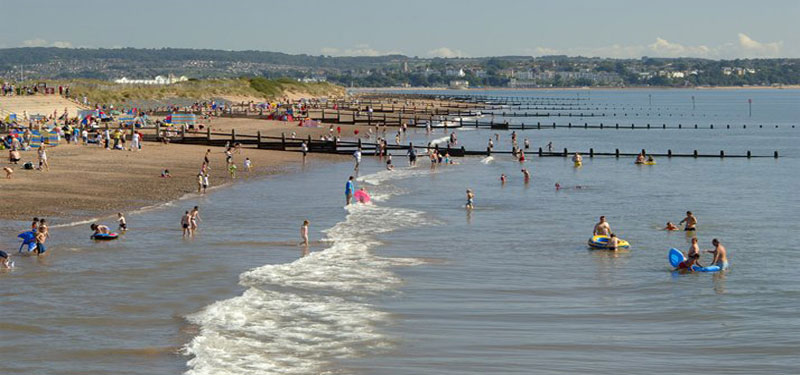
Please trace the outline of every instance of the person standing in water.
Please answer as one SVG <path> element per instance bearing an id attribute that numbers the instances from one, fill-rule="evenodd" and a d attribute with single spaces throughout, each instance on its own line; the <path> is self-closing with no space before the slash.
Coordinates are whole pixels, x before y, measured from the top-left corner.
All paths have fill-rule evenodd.
<path id="1" fill-rule="evenodd" d="M 525 184 L 529 183 L 530 179 L 530 172 L 525 168 L 524 167 L 521 171 L 523 175 Z"/>
<path id="2" fill-rule="evenodd" d="M 198 228 L 198 222 L 201 220 L 199 212 L 199 208 L 198 206 L 194 206 L 190 213 L 191 217 L 191 221 L 190 221 L 192 233 L 194 233 Z"/>
<path id="3" fill-rule="evenodd" d="M 181 224 L 183 231 L 183 237 L 185 238 L 188 236 L 192 236 L 191 221 L 191 215 L 189 211 L 185 211 L 185 213 L 182 217 L 181 220 Z"/>
<path id="4" fill-rule="evenodd" d="M 466 196 L 467 200 L 466 207 L 468 209 L 473 209 L 474 207 L 474 194 L 472 190 L 471 189 L 467 189 L 466 192 Z"/>
<path id="5" fill-rule="evenodd" d="M 696 231 L 697 220 L 696 218 L 691 211 L 687 211 L 686 213 L 686 217 L 678 223 L 680 224 L 686 223 L 684 230 L 685 231 Z"/>
<path id="6" fill-rule="evenodd" d="M 346 183 L 345 191 L 346 201 L 346 205 L 350 205 L 353 194 L 355 190 L 354 179 L 353 175 L 352 177 L 351 175 Z"/>
<path id="7" fill-rule="evenodd" d="M 414 148 L 412 143 L 409 143 L 409 147 L 407 153 L 409 160 L 409 165 L 412 166 L 416 166 L 416 160 L 417 158 L 416 151 Z"/>
<path id="8" fill-rule="evenodd" d="M 358 171 L 360 164 L 362 156 L 362 153 L 360 148 L 359 148 L 354 152 L 353 156 L 355 160 L 355 164 L 354 169 L 356 171 Z"/>
<path id="9" fill-rule="evenodd" d="M 593 235 L 596 236 L 601 235 L 606 236 L 610 236 L 611 232 L 610 226 L 606 220 L 605 216 L 600 216 L 599 221 L 595 226 L 593 231 Z"/>
<path id="10" fill-rule="evenodd" d="M 611 233 L 609 237 L 608 243 L 607 246 L 608 250 L 610 250 L 614 251 L 618 250 L 619 240 L 614 233 Z"/>
<path id="11" fill-rule="evenodd" d="M 715 246 L 715 250 L 706 250 L 707 253 L 713 254 L 712 265 L 716 265 L 722 270 L 728 270 L 729 266 L 726 249 L 717 238 L 712 239 L 712 245 Z"/>
<path id="12" fill-rule="evenodd" d="M 309 245 L 309 239 L 308 235 L 309 229 L 309 220 L 304 220 L 304 221 L 300 229 L 300 233 L 301 239 L 300 245 L 307 246 Z"/>
<path id="13" fill-rule="evenodd" d="M 122 232 L 126 231 L 127 229 L 127 224 L 126 219 L 120 211 L 118 214 L 119 231 Z"/>

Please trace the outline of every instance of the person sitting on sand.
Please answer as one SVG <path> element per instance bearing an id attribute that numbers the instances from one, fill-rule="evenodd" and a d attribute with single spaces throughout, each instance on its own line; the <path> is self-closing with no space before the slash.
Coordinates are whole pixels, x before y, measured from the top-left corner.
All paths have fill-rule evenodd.
<path id="1" fill-rule="evenodd" d="M 90 225 L 90 228 L 94 231 L 93 235 L 102 234 L 110 234 L 110 230 L 108 226 L 101 224 L 94 223 Z"/>
<path id="2" fill-rule="evenodd" d="M 21 156 L 20 153 L 16 148 L 12 148 L 9 152 L 9 162 L 12 164 L 19 164 L 17 163 L 21 160 Z"/>
<path id="3" fill-rule="evenodd" d="M 164 169 L 162 172 L 160 177 L 164 178 L 168 178 L 171 177 L 170 173 L 168 169 Z"/>
<path id="4" fill-rule="evenodd" d="M 604 236 L 608 236 L 611 232 L 610 226 L 608 222 L 606 220 L 605 216 L 600 216 L 599 221 L 595 226 L 593 231 L 593 235 L 596 236 L 602 235 Z"/>
<path id="5" fill-rule="evenodd" d="M 712 245 L 716 246 L 714 250 L 706 250 L 707 253 L 713 254 L 712 265 L 716 265 L 722 270 L 727 270 L 729 267 L 727 256 L 726 248 L 722 245 L 718 239 L 714 238 L 712 241 Z"/>
<path id="6" fill-rule="evenodd" d="M 668 221 L 666 224 L 665 228 L 662 230 L 672 231 L 679 230 L 679 227 L 674 224 L 673 223 Z"/>

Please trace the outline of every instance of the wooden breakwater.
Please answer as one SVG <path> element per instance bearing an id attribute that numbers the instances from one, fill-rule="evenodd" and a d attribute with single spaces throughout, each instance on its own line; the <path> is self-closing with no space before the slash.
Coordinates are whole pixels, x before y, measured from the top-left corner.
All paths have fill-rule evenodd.
<path id="1" fill-rule="evenodd" d="M 224 147 L 238 144 L 247 147 L 259 149 L 301 152 L 304 142 L 310 153 L 321 153 L 349 155 L 360 149 L 364 155 L 379 155 L 384 149 L 387 154 L 396 151 L 405 153 L 413 146 L 400 144 L 386 144 L 382 145 L 372 142 L 365 142 L 359 139 L 352 141 L 314 139 L 310 136 L 306 138 L 287 138 L 284 133 L 279 137 L 262 135 L 260 131 L 255 134 L 241 134 L 232 129 L 230 133 L 213 132 L 209 129 L 204 132 L 187 132 L 184 128 L 176 132 L 156 127 L 153 132 L 144 134 L 144 140 L 160 142 L 168 138 L 168 142 L 184 144 L 193 144 L 217 147 Z M 695 150 L 691 153 L 673 153 L 671 149 L 664 153 L 646 153 L 655 157 L 682 158 L 759 158 L 770 157 L 778 159 L 779 155 L 778 151 L 774 151 L 772 155 L 755 155 L 748 151 L 744 154 L 736 154 L 726 153 L 723 149 L 718 153 L 702 153 Z M 417 145 L 412 147 L 422 152 L 436 150 L 454 157 L 475 156 L 488 156 L 494 154 L 514 154 L 513 150 L 469 150 L 464 147 L 439 147 L 439 145 Z M 634 157 L 644 150 L 633 153 L 629 152 L 621 152 L 618 148 L 613 152 L 597 152 L 591 147 L 587 152 L 579 152 L 591 158 L 598 156 Z M 535 153 L 524 150 L 527 155 L 542 157 L 565 157 L 576 153 L 565 148 L 561 151 L 545 151 L 540 147 Z"/>

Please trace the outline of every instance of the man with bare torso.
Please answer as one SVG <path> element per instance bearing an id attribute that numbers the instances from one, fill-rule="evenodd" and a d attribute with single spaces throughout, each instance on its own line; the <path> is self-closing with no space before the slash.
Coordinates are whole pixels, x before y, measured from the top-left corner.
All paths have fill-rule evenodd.
<path id="1" fill-rule="evenodd" d="M 687 211 L 686 213 L 686 217 L 680 222 L 679 221 L 679 225 L 685 223 L 684 231 L 696 231 L 697 220 L 696 218 L 691 211 Z"/>
<path id="2" fill-rule="evenodd" d="M 601 235 L 605 236 L 609 236 L 611 232 L 610 226 L 607 221 L 606 222 L 605 216 L 601 216 L 599 220 L 600 220 L 595 226 L 593 231 L 593 235 L 596 236 Z"/>
<path id="3" fill-rule="evenodd" d="M 721 244 L 719 240 L 715 238 L 711 241 L 715 248 L 714 250 L 708 250 L 705 252 L 713 254 L 712 266 L 713 265 L 719 266 L 721 270 L 727 270 L 729 267 L 727 256 L 726 248 Z"/>

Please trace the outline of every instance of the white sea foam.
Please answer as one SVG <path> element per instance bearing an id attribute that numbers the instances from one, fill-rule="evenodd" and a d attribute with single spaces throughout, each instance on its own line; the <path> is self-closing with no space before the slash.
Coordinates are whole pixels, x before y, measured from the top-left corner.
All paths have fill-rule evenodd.
<path id="1" fill-rule="evenodd" d="M 438 138 L 431 141 L 429 145 L 433 146 L 448 142 L 450 139 L 449 135 L 444 137 Z"/>
<path id="2" fill-rule="evenodd" d="M 183 350 L 192 357 L 188 362 L 190 375 L 249 374 L 333 374 L 330 364 L 336 358 L 348 358 L 391 346 L 391 342 L 377 327 L 389 319 L 389 315 L 374 308 L 368 301 L 369 296 L 390 292 L 403 281 L 391 271 L 393 267 L 423 264 L 419 259 L 379 257 L 370 251 L 381 243 L 373 235 L 429 223 L 423 212 L 405 209 L 384 207 L 376 204 L 356 204 L 347 207 L 346 219 L 325 231 L 330 247 L 287 264 L 267 265 L 240 274 L 240 284 L 248 288 L 241 296 L 216 302 L 186 318 L 199 326 L 200 332 Z M 390 186 L 376 187 L 376 197 L 384 193 Z M 406 176 L 415 175 L 414 169 L 408 169 Z M 363 176 L 364 180 L 372 180 L 373 176 Z"/>
<path id="3" fill-rule="evenodd" d="M 481 163 L 486 164 L 488 164 L 494 161 L 494 157 L 492 156 L 487 156 L 481 160 Z"/>

